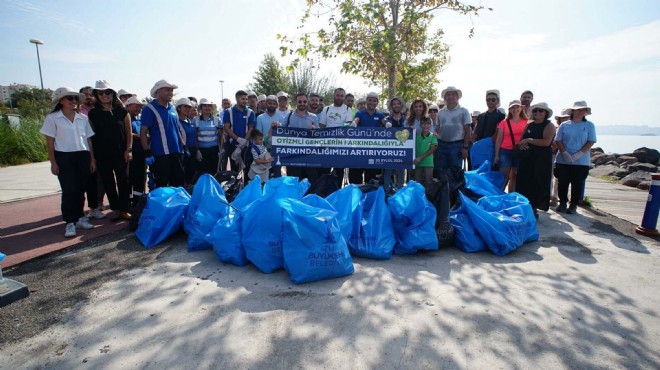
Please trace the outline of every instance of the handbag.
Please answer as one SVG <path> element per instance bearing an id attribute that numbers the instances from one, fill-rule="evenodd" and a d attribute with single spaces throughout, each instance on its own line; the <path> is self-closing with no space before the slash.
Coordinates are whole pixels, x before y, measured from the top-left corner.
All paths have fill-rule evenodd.
<path id="1" fill-rule="evenodd" d="M 513 146 L 512 147 L 512 156 L 514 159 L 518 159 L 518 160 L 524 156 L 528 153 L 528 150 L 521 150 L 519 143 L 515 143 L 514 136 L 512 131 L 512 127 L 510 123 L 510 121 L 507 117 L 507 123 L 509 130 L 509 132 Z"/>

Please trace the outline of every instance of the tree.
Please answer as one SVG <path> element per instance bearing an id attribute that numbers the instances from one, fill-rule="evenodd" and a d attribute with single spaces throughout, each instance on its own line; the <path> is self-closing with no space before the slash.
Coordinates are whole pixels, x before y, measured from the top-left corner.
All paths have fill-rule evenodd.
<path id="1" fill-rule="evenodd" d="M 370 81 L 377 86 L 387 86 L 388 97 L 394 97 L 399 89 L 406 94 L 434 92 L 433 86 L 438 82 L 437 75 L 448 61 L 448 46 L 442 43 L 443 30 L 439 29 L 432 33 L 429 32 L 429 26 L 435 15 L 442 10 L 449 10 L 464 14 L 477 14 L 484 7 L 471 5 L 456 0 L 334 0 L 330 1 L 308 0 L 306 10 L 301 20 L 300 29 L 304 29 L 310 17 L 328 16 L 329 28 L 322 28 L 294 36 L 278 35 L 283 44 L 280 49 L 283 56 L 294 56 L 292 66 L 297 65 L 303 59 L 310 61 L 310 53 L 325 58 L 339 57 L 343 59 L 342 72 L 356 74 Z"/>
<path id="2" fill-rule="evenodd" d="M 22 89 L 15 92 L 11 95 L 12 105 L 17 108 L 21 116 L 25 118 L 32 118 L 39 119 L 44 117 L 50 111 L 51 107 L 52 90 L 46 88 L 43 93 L 40 88 L 32 88 L 30 89 Z"/>
<path id="3" fill-rule="evenodd" d="M 260 94 L 273 95 L 280 91 L 286 91 L 289 85 L 287 75 L 274 55 L 269 53 L 265 55 L 263 60 L 254 76 L 254 83 L 248 85 L 248 88 L 255 91 Z"/>
<path id="4" fill-rule="evenodd" d="M 336 83 L 335 78 L 331 76 L 319 76 L 317 68 L 310 62 L 306 62 L 294 68 L 289 75 L 289 86 L 287 90 L 290 96 L 294 97 L 297 93 L 301 92 L 309 94 L 314 93 L 324 97 L 325 101 L 332 101 L 333 94 Z"/>

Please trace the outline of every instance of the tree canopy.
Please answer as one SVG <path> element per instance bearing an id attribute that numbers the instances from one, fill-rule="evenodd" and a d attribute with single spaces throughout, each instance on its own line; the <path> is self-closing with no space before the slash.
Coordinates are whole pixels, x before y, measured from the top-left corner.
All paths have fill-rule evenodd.
<path id="1" fill-rule="evenodd" d="M 291 35 L 277 35 L 282 42 L 281 51 L 283 56 L 293 57 L 292 68 L 304 60 L 310 61 L 312 54 L 324 59 L 338 57 L 342 60 L 342 72 L 355 74 L 366 79 L 376 86 L 385 86 L 389 97 L 399 94 L 407 100 L 414 98 L 413 94 L 423 94 L 429 98 L 437 96 L 434 86 L 439 83 L 438 74 L 449 60 L 448 47 L 442 42 L 443 30 L 430 31 L 431 22 L 439 11 L 444 10 L 476 15 L 483 7 L 452 0 L 332 0 L 308 0 L 306 10 L 301 19 L 300 29 L 303 34 Z M 328 19 L 328 27 L 311 30 L 306 29 L 312 17 Z"/>
<path id="2" fill-rule="evenodd" d="M 260 94 L 273 95 L 280 91 L 288 91 L 289 83 L 286 73 L 274 55 L 269 53 L 265 55 L 263 60 L 254 76 L 254 83 L 249 84 L 247 88 L 254 90 Z"/>

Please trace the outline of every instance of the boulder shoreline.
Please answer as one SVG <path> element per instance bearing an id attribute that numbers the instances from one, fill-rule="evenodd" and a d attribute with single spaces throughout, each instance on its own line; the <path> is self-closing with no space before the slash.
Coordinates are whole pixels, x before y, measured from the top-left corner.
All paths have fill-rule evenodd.
<path id="1" fill-rule="evenodd" d="M 606 154 L 603 149 L 599 147 L 591 148 L 591 166 L 590 175 L 615 181 L 623 185 L 637 188 L 641 190 L 648 190 L 651 183 L 651 174 L 658 172 L 658 167 L 660 164 L 660 151 L 644 147 L 636 149 L 632 153 L 616 154 Z"/>

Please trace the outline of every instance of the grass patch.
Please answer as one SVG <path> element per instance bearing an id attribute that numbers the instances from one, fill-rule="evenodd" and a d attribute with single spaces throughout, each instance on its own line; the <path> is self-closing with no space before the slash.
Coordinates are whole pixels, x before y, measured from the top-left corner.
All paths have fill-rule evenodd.
<path id="1" fill-rule="evenodd" d="M 597 178 L 610 182 L 610 183 L 619 184 L 620 179 L 614 177 L 608 176 L 597 176 Z"/>
<path id="2" fill-rule="evenodd" d="M 0 124 L 0 165 L 6 166 L 9 165 L 16 165 L 34 162 L 41 162 L 48 159 L 46 147 L 46 143 L 44 135 L 39 132 L 42 125 L 41 120 L 33 119 L 21 119 L 21 124 L 14 128 L 7 124 Z"/>
<path id="3" fill-rule="evenodd" d="M 592 207 L 593 205 L 591 199 L 587 196 L 583 199 L 582 204 L 585 207 Z"/>

